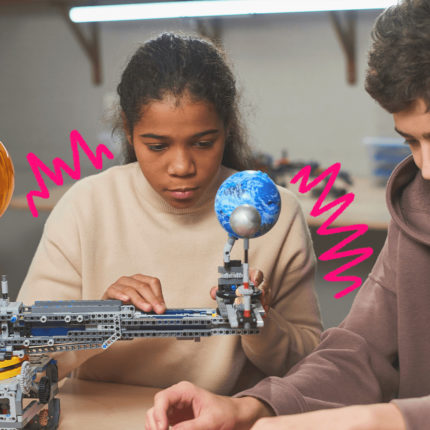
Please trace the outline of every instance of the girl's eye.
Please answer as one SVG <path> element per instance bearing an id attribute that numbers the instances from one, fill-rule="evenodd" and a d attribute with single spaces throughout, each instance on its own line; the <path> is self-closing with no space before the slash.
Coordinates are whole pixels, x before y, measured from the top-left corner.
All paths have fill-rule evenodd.
<path id="1" fill-rule="evenodd" d="M 167 148 L 167 145 L 165 144 L 146 144 L 149 150 L 157 152 L 161 151 Z"/>
<path id="2" fill-rule="evenodd" d="M 214 142 L 212 141 L 199 141 L 193 144 L 199 148 L 209 148 L 213 146 Z"/>

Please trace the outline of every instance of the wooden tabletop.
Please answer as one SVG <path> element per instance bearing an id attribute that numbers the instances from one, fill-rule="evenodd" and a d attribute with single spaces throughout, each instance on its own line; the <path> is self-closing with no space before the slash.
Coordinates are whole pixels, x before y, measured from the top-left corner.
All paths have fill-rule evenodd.
<path id="1" fill-rule="evenodd" d="M 386 229 L 390 218 L 385 202 L 385 187 L 374 183 L 372 179 L 368 177 L 354 177 L 354 185 L 346 187 L 347 192 L 352 192 L 356 197 L 349 207 L 345 209 L 343 213 L 339 215 L 331 226 L 345 226 L 355 224 L 366 224 L 373 229 Z M 308 222 L 309 226 L 320 226 L 335 210 L 335 208 L 317 217 L 311 217 L 310 213 L 318 198 L 311 196 L 311 192 L 304 194 L 299 193 L 296 185 L 288 184 L 288 189 L 296 194 L 300 202 Z M 39 211 L 50 211 L 62 196 L 68 189 L 71 185 L 64 185 L 50 190 L 50 199 L 34 198 L 36 206 Z M 10 206 L 11 209 L 28 209 L 27 200 L 25 194 L 12 199 Z M 323 206 L 337 198 L 329 195 Z"/>
<path id="2" fill-rule="evenodd" d="M 55 205 L 63 195 L 70 187 L 72 185 L 63 185 L 49 190 L 50 196 L 48 199 L 34 198 L 34 202 L 36 206 L 38 211 L 51 211 Z M 12 198 L 8 209 L 30 210 L 28 208 L 28 204 L 26 195 L 19 195 L 13 198 Z"/>
<path id="3" fill-rule="evenodd" d="M 146 411 L 153 405 L 153 397 L 160 389 L 139 386 L 81 380 L 74 378 L 62 381 L 59 388 L 60 410 L 61 408 L 59 430 L 84 430 L 88 429 L 95 430 L 116 430 L 120 429 L 137 430 L 144 430 Z"/>
<path id="4" fill-rule="evenodd" d="M 332 224 L 333 227 L 353 225 L 356 224 L 366 224 L 372 229 L 387 229 L 390 217 L 385 201 L 385 186 L 375 183 L 371 178 L 365 177 L 354 177 L 354 182 L 352 186 L 345 187 L 346 191 L 354 194 L 354 199 L 350 205 L 340 214 L 337 217 Z M 327 220 L 330 215 L 334 213 L 339 206 L 333 208 L 316 217 L 310 216 L 310 212 L 317 202 L 318 196 L 315 197 L 311 196 L 311 192 L 304 194 L 299 193 L 297 185 L 288 184 L 288 188 L 297 195 L 306 217 L 309 225 L 317 227 Z M 335 197 L 328 195 L 322 204 L 322 208 L 337 198 Z"/>

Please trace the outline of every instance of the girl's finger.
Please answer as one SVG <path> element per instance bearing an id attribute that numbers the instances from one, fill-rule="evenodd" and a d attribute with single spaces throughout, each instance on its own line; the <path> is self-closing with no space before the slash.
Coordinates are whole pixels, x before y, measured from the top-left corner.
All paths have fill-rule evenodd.
<path id="1" fill-rule="evenodd" d="M 258 269 L 251 269 L 249 274 L 250 278 L 255 285 L 258 286 L 264 279 L 264 275 L 262 271 Z"/>
<path id="2" fill-rule="evenodd" d="M 146 284 L 141 284 L 136 290 L 139 294 L 146 302 L 150 304 L 152 309 L 154 309 L 154 311 L 158 313 L 163 313 L 166 309 L 166 307 L 163 300 L 161 302 L 159 297 L 155 296 L 151 288 Z"/>
<path id="3" fill-rule="evenodd" d="M 148 286 L 151 290 L 153 295 L 159 303 L 164 305 L 165 301 L 162 293 L 162 289 L 160 280 L 157 278 L 144 275 L 140 274 L 135 274 L 133 278 Z"/>
<path id="4" fill-rule="evenodd" d="M 130 297 L 130 301 L 133 305 L 142 310 L 146 312 L 150 312 L 152 309 L 152 305 L 141 295 L 139 291 L 132 287 L 124 287 L 123 292 L 125 294 Z"/>
<path id="5" fill-rule="evenodd" d="M 108 288 L 102 298 L 102 299 L 106 300 L 107 299 L 114 299 L 119 300 L 123 302 L 128 302 L 130 299 L 127 295 L 122 292 L 121 289 L 114 285 L 112 285 L 112 286 Z"/>

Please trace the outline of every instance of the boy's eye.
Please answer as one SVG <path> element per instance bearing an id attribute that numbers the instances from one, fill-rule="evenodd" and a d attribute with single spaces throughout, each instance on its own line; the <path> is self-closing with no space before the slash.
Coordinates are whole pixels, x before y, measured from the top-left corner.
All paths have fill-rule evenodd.
<path id="1" fill-rule="evenodd" d="M 413 145 L 418 143 L 418 141 L 413 139 L 406 139 L 404 143 L 409 145 Z"/>
<path id="2" fill-rule="evenodd" d="M 168 146 L 165 144 L 153 144 L 147 143 L 146 146 L 147 146 L 149 150 L 157 152 L 164 150 Z"/>
<path id="3" fill-rule="evenodd" d="M 212 141 L 199 141 L 194 144 L 194 145 L 200 148 L 209 148 L 209 147 L 213 146 L 214 142 Z"/>

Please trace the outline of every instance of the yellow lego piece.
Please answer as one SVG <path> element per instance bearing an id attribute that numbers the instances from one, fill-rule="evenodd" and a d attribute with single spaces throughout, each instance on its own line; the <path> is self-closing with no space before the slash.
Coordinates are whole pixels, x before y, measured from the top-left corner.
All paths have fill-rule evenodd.
<path id="1" fill-rule="evenodd" d="M 4 380 L 18 375 L 21 371 L 21 363 L 27 359 L 26 355 L 24 358 L 14 357 L 8 360 L 0 361 L 0 380 Z"/>

